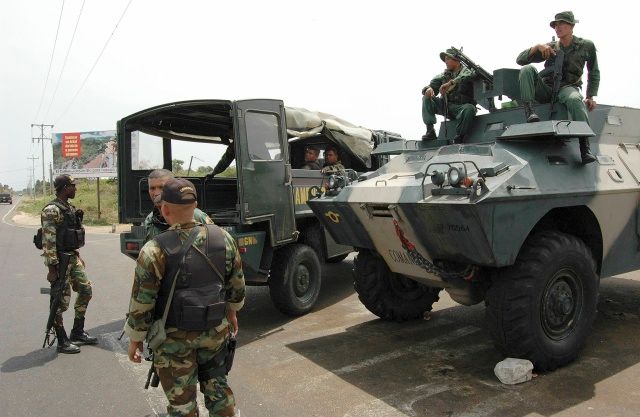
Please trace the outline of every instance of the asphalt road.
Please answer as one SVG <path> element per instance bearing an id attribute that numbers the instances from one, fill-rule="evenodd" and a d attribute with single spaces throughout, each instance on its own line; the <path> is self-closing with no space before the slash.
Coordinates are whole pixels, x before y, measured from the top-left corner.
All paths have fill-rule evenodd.
<path id="1" fill-rule="evenodd" d="M 598 318 L 583 355 L 573 364 L 518 386 L 502 386 L 492 372 L 500 357 L 483 328 L 483 306 L 465 307 L 456 305 L 444 293 L 430 320 L 399 324 L 380 321 L 360 304 L 351 286 L 351 257 L 342 263 L 325 266 L 323 287 L 317 309 L 302 318 L 289 318 L 273 308 L 266 287 L 250 287 L 240 318 L 239 346 L 230 379 L 242 417 L 317 417 L 470 416 L 638 416 L 640 406 L 640 273 L 605 279 L 602 284 Z M 10 224 L 13 205 L 0 205 L 0 375 L 0 416 L 163 416 L 166 402 L 160 389 L 143 390 L 148 366 L 128 363 L 124 341 L 118 341 L 128 303 L 134 262 L 120 254 L 117 234 L 90 234 L 81 253 L 87 264 L 87 272 L 94 285 L 94 296 L 87 313 L 87 330 L 100 338 L 98 346 L 84 346 L 78 355 L 58 355 L 54 349 L 41 349 L 49 299 L 38 290 L 47 284 L 40 254 L 31 241 L 35 228 Z M 65 314 L 65 323 L 72 324 L 72 309 Z"/>

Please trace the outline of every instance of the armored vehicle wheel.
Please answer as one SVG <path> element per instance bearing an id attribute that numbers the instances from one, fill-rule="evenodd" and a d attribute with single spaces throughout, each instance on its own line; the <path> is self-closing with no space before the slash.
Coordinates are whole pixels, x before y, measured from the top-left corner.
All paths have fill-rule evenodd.
<path id="1" fill-rule="evenodd" d="M 274 256 L 269 278 L 270 296 L 275 306 L 282 312 L 289 315 L 297 316 L 305 314 L 311 310 L 319 295 L 321 284 L 321 267 L 317 256 L 313 249 L 303 244 L 294 244 L 278 249 Z"/>
<path id="2" fill-rule="evenodd" d="M 404 276 L 390 271 L 383 259 L 379 255 L 367 250 L 361 250 L 355 259 L 354 264 L 355 288 L 361 301 L 367 309 L 384 320 L 405 321 L 413 319 L 422 318 L 425 312 L 431 310 L 433 303 L 439 300 L 438 294 L 440 289 L 426 286 Z"/>
<path id="3" fill-rule="evenodd" d="M 486 299 L 486 316 L 488 327 L 498 349 L 507 356 L 530 359 L 538 371 L 548 371 L 573 361 L 583 346 L 595 319 L 599 281 L 593 257 L 589 249 L 582 240 L 570 235 L 555 231 L 548 231 L 537 234 L 526 241 L 514 265 L 499 271 L 488 292 Z"/>

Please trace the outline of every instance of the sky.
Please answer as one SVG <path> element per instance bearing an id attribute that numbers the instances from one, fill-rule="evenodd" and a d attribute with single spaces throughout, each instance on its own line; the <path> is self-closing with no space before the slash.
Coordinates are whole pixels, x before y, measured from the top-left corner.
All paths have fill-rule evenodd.
<path id="1" fill-rule="evenodd" d="M 166 0 L 16 0 L 3 2 L 0 26 L 0 182 L 18 190 L 27 186 L 33 162 L 36 178 L 42 178 L 42 148 L 31 139 L 42 134 L 33 124 L 52 124 L 55 133 L 115 129 L 118 119 L 151 106 L 180 100 L 272 98 L 284 100 L 285 105 L 330 113 L 361 126 L 398 132 L 408 139 L 417 139 L 425 132 L 421 117 L 421 88 L 445 68 L 438 54 L 450 46 L 463 47 L 464 53 L 490 72 L 499 68 L 517 68 L 515 57 L 523 50 L 538 43 L 550 41 L 555 32 L 548 25 L 558 11 L 572 10 L 579 21 L 573 34 L 595 42 L 602 79 L 596 102 L 640 108 L 640 89 L 634 81 L 640 69 L 640 45 L 637 41 L 637 14 L 632 2 L 613 0 L 607 2 L 542 0 L 529 4 L 518 1 L 461 1 L 457 2 L 325 0 L 321 1 L 199 0 L 170 1 Z M 45 141 L 45 165 L 51 161 L 51 142 Z M 44 135 L 50 137 L 51 129 L 47 128 Z M 194 167 L 206 162 L 193 161 Z"/>

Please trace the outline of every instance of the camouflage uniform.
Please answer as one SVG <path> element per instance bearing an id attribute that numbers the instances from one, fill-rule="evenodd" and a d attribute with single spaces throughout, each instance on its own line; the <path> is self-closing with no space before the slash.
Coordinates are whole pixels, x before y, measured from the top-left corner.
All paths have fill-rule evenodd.
<path id="1" fill-rule="evenodd" d="M 144 244 L 157 235 L 163 232 L 169 228 L 169 226 L 161 215 L 158 209 L 154 207 L 153 211 L 146 217 L 142 224 L 145 229 L 145 237 Z M 199 223 L 204 224 L 213 224 L 213 221 L 203 212 L 200 209 L 196 208 L 194 212 L 194 220 Z"/>
<path id="2" fill-rule="evenodd" d="M 473 89 L 472 80 L 476 76 L 475 72 L 461 65 L 457 72 L 446 70 L 432 79 L 429 85 L 425 86 L 422 91 L 423 97 L 422 114 L 423 122 L 427 125 L 432 125 L 436 123 L 436 114 L 442 115 L 448 118 L 456 120 L 456 134 L 460 136 L 464 136 L 470 128 L 477 110 L 473 96 Z M 436 96 L 441 86 L 450 80 L 454 80 L 455 84 L 446 94 L 447 101 L 442 97 Z M 436 95 L 428 99 L 424 94 L 430 86 Z"/>
<path id="3" fill-rule="evenodd" d="M 62 315 L 68 308 L 71 296 L 71 289 L 77 293 L 76 301 L 74 306 L 75 314 L 74 319 L 84 319 L 88 304 L 92 297 L 92 286 L 85 273 L 84 263 L 80 257 L 79 252 L 76 250 L 69 252 L 63 252 L 70 255 L 69 266 L 67 270 L 63 292 L 63 297 L 56 315 L 54 324 L 57 328 L 63 325 Z M 56 245 L 56 228 L 61 226 L 64 220 L 62 210 L 54 204 L 49 204 L 42 210 L 41 215 L 43 250 L 43 254 L 45 266 L 51 266 L 59 263 Z M 76 207 L 57 198 L 58 203 L 68 207 L 74 212 Z"/>
<path id="4" fill-rule="evenodd" d="M 597 95 L 600 79 L 600 73 L 597 61 L 597 54 L 595 46 L 592 41 L 573 36 L 571 45 L 565 48 L 558 42 L 548 43 L 555 49 L 561 48 L 565 52 L 563 67 L 563 73 L 560 90 L 558 94 L 558 102 L 565 105 L 572 120 L 589 122 L 588 113 L 580 91 L 584 66 L 586 65 L 588 72 L 586 96 L 593 97 Z M 529 57 L 530 47 L 518 54 L 517 61 L 518 65 L 525 65 L 520 71 L 520 94 L 523 102 L 529 102 L 535 99 L 540 103 L 550 103 L 552 96 L 554 55 L 545 61 L 540 51 Z M 534 65 L 526 64 L 544 62 L 545 69 L 550 67 L 551 71 L 543 71 L 548 74 L 541 77 Z"/>
<path id="5" fill-rule="evenodd" d="M 341 163 L 339 160 L 337 163 L 331 164 L 326 162 L 321 170 L 322 173 L 325 174 L 337 173 L 345 170 L 345 168 Z"/>
<path id="6" fill-rule="evenodd" d="M 229 331 L 229 322 L 224 318 L 219 326 L 207 331 L 186 331 L 171 327 L 166 328 L 167 339 L 154 353 L 154 363 L 160 378 L 161 383 L 170 404 L 167 409 L 169 416 L 197 416 L 196 389 L 198 364 L 206 363 L 221 349 Z M 154 318 L 155 305 L 165 270 L 165 255 L 156 240 L 151 240 L 143 246 L 137 261 L 128 318 L 125 327 L 125 332 L 132 341 L 143 341 Z M 234 239 L 223 229 L 226 249 L 226 258 L 224 275 L 225 297 L 228 308 L 238 311 L 244 304 L 245 286 L 240 255 Z M 235 400 L 225 375 L 200 384 L 200 389 L 205 397 L 205 404 L 211 416 L 234 416 Z M 175 225 L 170 228 L 179 231 L 181 240 L 185 241 L 193 225 Z M 200 249 L 204 248 L 206 233 L 206 228 L 202 227 L 193 245 Z"/>

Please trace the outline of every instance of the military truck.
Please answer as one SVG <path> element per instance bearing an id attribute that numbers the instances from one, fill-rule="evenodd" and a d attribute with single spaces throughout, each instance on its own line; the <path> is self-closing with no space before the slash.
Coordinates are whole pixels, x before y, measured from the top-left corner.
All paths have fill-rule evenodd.
<path id="1" fill-rule="evenodd" d="M 306 204 L 310 189 L 320 190 L 326 178 L 317 170 L 303 170 L 305 146 L 314 146 L 321 150 L 331 145 L 337 148 L 343 164 L 353 172 L 363 172 L 377 168 L 389 158 L 384 155 L 372 157 L 371 152 L 378 144 L 401 138 L 391 133 L 360 128 L 329 114 L 312 112 L 297 108 L 285 108 L 281 100 L 199 100 L 170 103 L 150 108 L 128 116 L 118 122 L 119 222 L 135 224 L 129 232 L 121 233 L 121 252 L 135 260 L 145 237 L 144 228 L 139 225 L 153 208 L 148 192 L 147 175 L 156 168 L 172 169 L 172 161 L 181 147 L 194 146 L 187 177 L 198 189 L 198 205 L 215 223 L 224 228 L 236 239 L 242 258 L 246 282 L 251 285 L 268 285 L 274 305 L 285 314 L 298 315 L 307 313 L 317 300 L 321 284 L 321 262 L 340 262 L 354 249 L 349 246 L 336 244 L 325 231 Z M 232 176 L 193 176 L 190 169 L 193 158 L 200 159 L 214 152 L 217 147 L 229 163 L 235 158 L 235 169 Z"/>
<path id="2" fill-rule="evenodd" d="M 386 165 L 341 188 L 331 189 L 308 203 L 338 244 L 352 245 L 359 251 L 354 263 L 356 289 L 363 304 L 380 318 L 400 321 L 421 317 L 438 299 L 439 290 L 445 289 L 454 301 L 467 306 L 485 301 L 487 326 L 498 349 L 507 356 L 530 359 L 539 371 L 551 370 L 576 358 L 586 341 L 596 314 L 600 278 L 640 269 L 640 109 L 599 104 L 590 115 L 590 123 L 569 121 L 565 106 L 557 103 L 553 114 L 549 104 L 534 106 L 542 121 L 526 124 L 523 108 L 518 106 L 518 69 L 500 69 L 474 82 L 475 100 L 488 111 L 477 116 L 466 143 L 447 145 L 455 133 L 454 120 L 441 123 L 437 140 L 382 145 L 373 153 L 398 155 Z M 598 160 L 590 165 L 582 165 L 578 143 L 580 137 L 589 138 Z M 496 108 L 494 99 L 500 95 L 506 105 Z"/>

